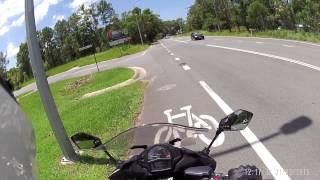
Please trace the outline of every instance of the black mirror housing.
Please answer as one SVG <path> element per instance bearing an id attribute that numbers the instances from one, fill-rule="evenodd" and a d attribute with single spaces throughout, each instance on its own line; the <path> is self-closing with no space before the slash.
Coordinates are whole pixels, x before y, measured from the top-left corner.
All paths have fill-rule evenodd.
<path id="1" fill-rule="evenodd" d="M 72 142 L 80 149 L 93 149 L 99 147 L 101 144 L 102 146 L 102 140 L 101 142 L 100 138 L 96 137 L 86 133 L 81 132 L 76 134 L 71 137 Z"/>
<path id="2" fill-rule="evenodd" d="M 245 110 L 240 109 L 230 114 L 221 120 L 219 124 L 219 129 L 223 131 L 237 131 L 242 130 L 246 128 L 250 122 L 253 116 L 253 113 L 250 112 Z"/>

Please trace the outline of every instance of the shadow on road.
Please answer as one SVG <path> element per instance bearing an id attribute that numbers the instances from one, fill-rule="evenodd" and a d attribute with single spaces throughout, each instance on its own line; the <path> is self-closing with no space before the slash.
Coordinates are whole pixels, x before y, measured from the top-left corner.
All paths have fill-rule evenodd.
<path id="1" fill-rule="evenodd" d="M 261 143 L 262 142 L 263 142 L 274 138 L 281 135 L 289 135 L 297 133 L 298 131 L 308 127 L 312 125 L 312 120 L 309 118 L 305 116 L 301 116 L 299 117 L 294 119 L 289 122 L 288 122 L 281 126 L 281 128 L 276 132 L 264 137 L 259 139 Z M 225 150 L 220 152 L 212 153 L 209 155 L 216 157 L 226 155 L 226 154 L 241 150 L 252 146 L 248 143 L 242 145 Z M 255 142 L 251 144 L 254 144 L 258 142 Z"/>

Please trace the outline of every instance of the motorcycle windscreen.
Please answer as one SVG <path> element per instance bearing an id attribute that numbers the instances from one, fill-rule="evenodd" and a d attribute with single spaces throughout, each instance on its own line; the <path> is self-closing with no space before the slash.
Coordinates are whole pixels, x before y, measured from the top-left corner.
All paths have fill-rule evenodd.
<path id="1" fill-rule="evenodd" d="M 203 128 L 198 128 L 185 126 L 177 124 L 163 123 L 152 123 L 154 124 L 149 124 L 132 128 L 125 131 L 112 138 L 104 144 L 109 152 L 118 160 L 123 161 L 128 159 L 133 156 L 141 153 L 144 149 L 129 149 L 135 145 L 145 145 L 150 146 L 156 144 L 168 143 L 170 141 L 179 138 L 183 140 L 174 144 L 181 147 L 181 146 L 185 147 L 190 146 L 195 146 L 197 142 L 196 138 L 201 134 L 207 133 L 209 129 Z M 203 145 L 200 146 L 203 148 Z"/>

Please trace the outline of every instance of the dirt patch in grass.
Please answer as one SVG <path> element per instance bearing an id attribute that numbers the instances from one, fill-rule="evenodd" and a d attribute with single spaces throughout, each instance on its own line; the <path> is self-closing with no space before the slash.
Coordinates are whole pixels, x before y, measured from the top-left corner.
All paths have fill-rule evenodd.
<path id="1" fill-rule="evenodd" d="M 88 75 L 84 76 L 79 79 L 74 81 L 69 84 L 67 84 L 65 88 L 64 89 L 64 90 L 69 92 L 73 92 L 79 88 L 79 87 L 84 85 L 88 83 L 92 80 L 93 76 L 91 75 Z"/>

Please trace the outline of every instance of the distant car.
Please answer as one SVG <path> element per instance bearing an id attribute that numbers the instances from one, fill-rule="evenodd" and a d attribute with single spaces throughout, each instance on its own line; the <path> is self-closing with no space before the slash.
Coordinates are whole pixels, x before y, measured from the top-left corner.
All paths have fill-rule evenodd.
<path id="1" fill-rule="evenodd" d="M 193 32 L 191 35 L 191 40 L 204 40 L 205 38 L 203 34 L 198 32 Z"/>

